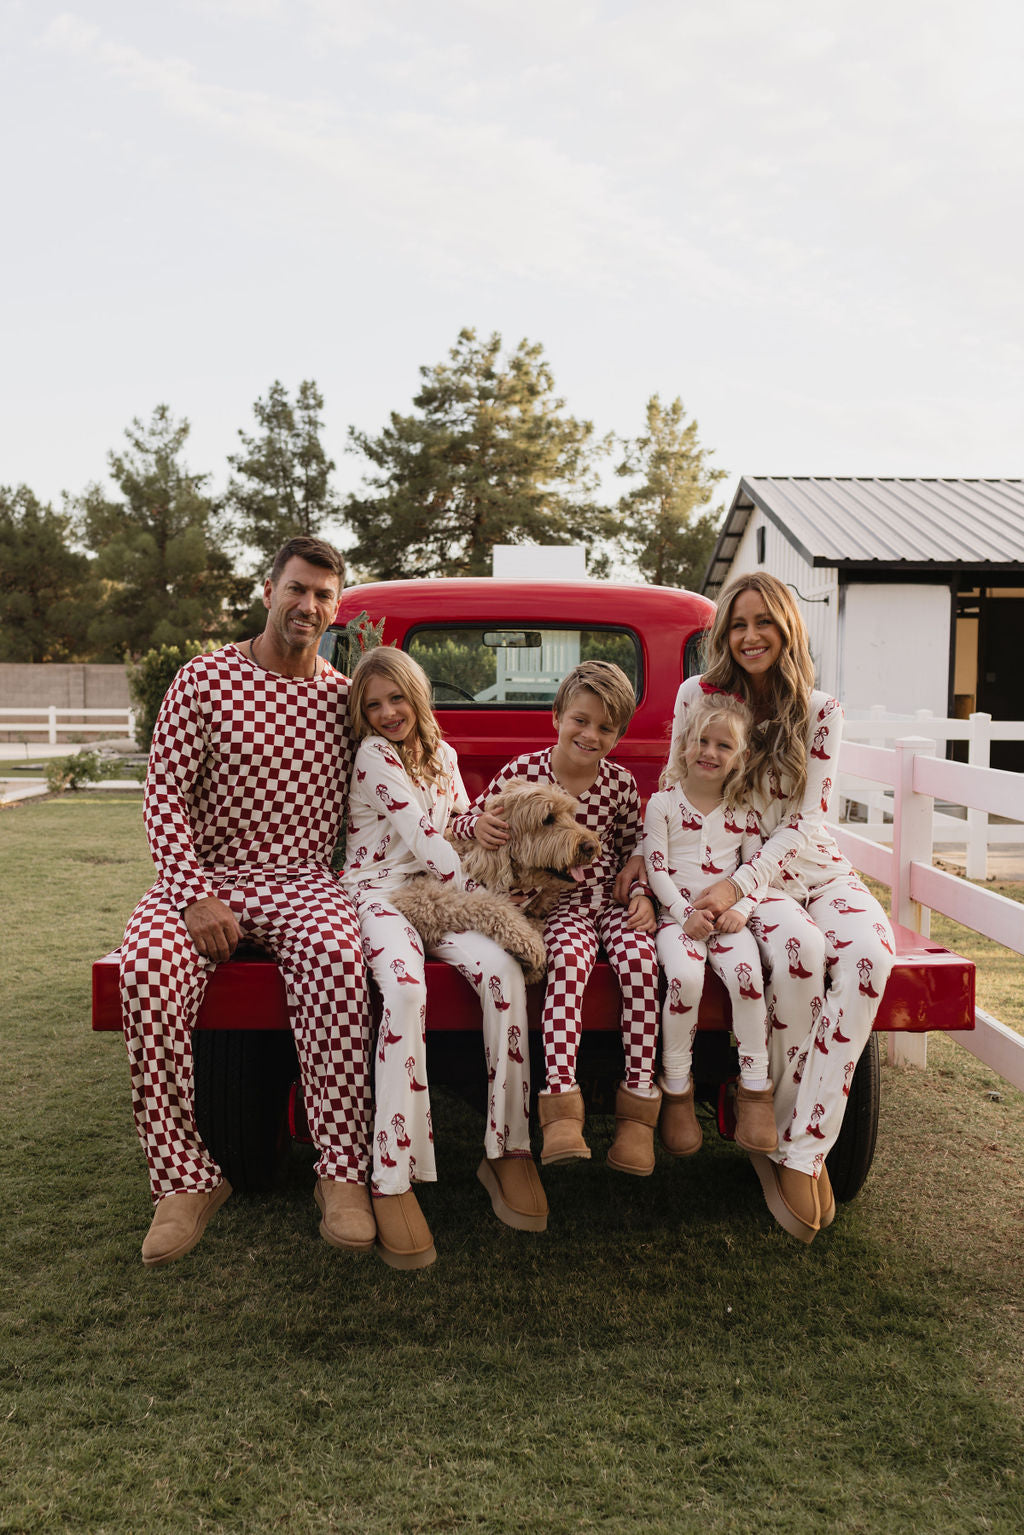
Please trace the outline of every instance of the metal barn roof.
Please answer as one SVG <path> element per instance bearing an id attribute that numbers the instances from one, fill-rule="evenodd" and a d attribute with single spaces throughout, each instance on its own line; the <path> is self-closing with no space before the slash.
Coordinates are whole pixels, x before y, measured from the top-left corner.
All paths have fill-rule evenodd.
<path id="1" fill-rule="evenodd" d="M 972 569 L 1005 573 L 1008 567 L 1024 567 L 1024 479 L 1005 479 L 743 477 L 724 522 L 702 586 L 712 596 L 720 589 L 752 512 L 757 506 L 811 565 L 835 567 L 869 575 L 887 569 Z"/>

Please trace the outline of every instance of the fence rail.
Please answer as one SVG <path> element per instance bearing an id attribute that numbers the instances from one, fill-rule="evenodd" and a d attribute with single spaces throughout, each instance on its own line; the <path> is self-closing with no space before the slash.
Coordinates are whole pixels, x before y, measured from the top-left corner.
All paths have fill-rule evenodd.
<path id="1" fill-rule="evenodd" d="M 1024 741 L 1024 721 L 994 721 L 989 713 L 975 712 L 967 720 L 937 717 L 927 709 L 903 716 L 888 715 L 882 706 L 874 707 L 867 718 L 847 719 L 844 726 L 844 744 L 876 740 L 892 741 L 912 727 L 914 735 L 932 740 L 936 745 L 956 741 L 968 742 L 968 767 L 988 768 L 992 741 Z M 970 879 L 986 878 L 988 846 L 1024 842 L 1024 825 L 991 823 L 989 816 L 996 813 L 1018 823 L 1024 816 L 1018 796 L 1015 811 L 1007 811 L 987 802 L 966 807 L 966 819 L 934 809 L 935 839 L 965 844 L 966 875 Z M 867 820 L 856 824 L 863 835 L 878 841 L 891 841 L 893 816 L 892 795 L 856 767 L 854 755 L 847 770 L 845 755 L 838 791 L 841 801 L 865 807 Z M 935 796 L 964 806 L 954 778 L 952 791 Z M 1018 774 L 1001 774 L 1003 778 L 1020 779 Z M 949 767 L 961 767 L 965 764 L 947 763 Z"/>
<path id="2" fill-rule="evenodd" d="M 836 829 L 841 848 L 859 870 L 891 888 L 893 917 L 905 926 L 928 936 L 931 910 L 936 910 L 1019 954 L 1024 954 L 1024 905 L 934 868 L 935 800 L 939 798 L 986 816 L 992 813 L 1024 823 L 1024 775 L 936 758 L 936 739 L 916 735 L 897 741 L 891 749 L 844 740 L 840 752 L 840 771 L 892 791 L 891 849 L 842 825 Z M 951 1035 L 1013 1085 L 1024 1090 L 1024 1038 L 978 1008 L 974 1034 L 957 1031 Z M 928 1036 L 890 1037 L 891 1058 L 924 1065 Z"/>
<path id="3" fill-rule="evenodd" d="M 59 708 L 53 705 L 44 707 L 0 707 L 0 730 L 10 735 L 41 734 L 46 736 L 46 744 L 58 745 L 58 735 L 107 734 L 119 731 L 126 735 L 134 735 L 135 717 L 133 710 L 122 708 Z"/>

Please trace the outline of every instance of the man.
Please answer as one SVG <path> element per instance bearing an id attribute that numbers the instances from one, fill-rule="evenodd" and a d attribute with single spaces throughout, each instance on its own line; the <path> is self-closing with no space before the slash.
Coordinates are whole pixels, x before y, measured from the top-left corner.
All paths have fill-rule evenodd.
<path id="1" fill-rule="evenodd" d="M 267 626 L 255 638 L 194 659 L 179 671 L 165 697 L 154 733 L 145 793 L 144 821 L 159 877 L 128 923 L 121 954 L 121 998 L 136 1124 L 148 1162 L 155 1213 L 141 1253 L 147 1267 L 170 1262 L 193 1248 L 231 1188 L 197 1132 L 194 1115 L 191 1034 L 212 966 L 229 958 L 241 938 L 255 939 L 274 954 L 285 978 L 307 1112 L 319 1155 L 315 1196 L 322 1215 L 320 1233 L 333 1245 L 357 1251 L 373 1249 L 375 1225 L 367 1187 L 369 1018 L 358 921 L 329 866 L 344 808 L 353 752 L 348 719 L 348 682 L 317 655 L 318 642 L 335 614 L 346 571 L 341 553 L 321 540 L 298 536 L 280 548 L 263 589 Z"/>

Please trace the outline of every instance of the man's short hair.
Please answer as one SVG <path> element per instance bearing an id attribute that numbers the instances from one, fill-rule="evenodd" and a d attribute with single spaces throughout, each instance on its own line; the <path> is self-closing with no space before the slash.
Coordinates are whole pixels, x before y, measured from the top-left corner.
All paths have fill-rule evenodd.
<path id="1" fill-rule="evenodd" d="M 618 666 L 608 662 L 594 660 L 580 663 L 562 680 L 553 702 L 553 713 L 559 717 L 566 711 L 575 695 L 584 690 L 592 692 L 601 702 L 610 721 L 620 737 L 625 731 L 636 709 L 636 697 L 633 687 L 625 673 Z"/>
<path id="2" fill-rule="evenodd" d="M 285 542 L 276 553 L 269 575 L 270 584 L 276 584 L 289 560 L 296 556 L 310 564 L 329 570 L 338 577 L 340 587 L 344 586 L 346 574 L 345 560 L 341 552 L 325 540 L 300 534 Z"/>

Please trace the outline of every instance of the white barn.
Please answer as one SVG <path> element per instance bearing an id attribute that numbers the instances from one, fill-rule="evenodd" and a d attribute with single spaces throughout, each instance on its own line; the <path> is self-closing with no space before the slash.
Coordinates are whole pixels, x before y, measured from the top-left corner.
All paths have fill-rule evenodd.
<path id="1" fill-rule="evenodd" d="M 743 477 L 723 523 L 701 590 L 714 599 L 731 578 L 759 568 L 770 571 L 792 587 L 808 626 L 819 684 L 839 697 L 852 718 L 878 703 L 897 713 L 926 707 L 941 716 L 963 717 L 982 709 L 997 719 L 1024 719 L 1024 660 L 1017 648 L 1024 635 L 1024 480 Z M 992 750 L 992 766 L 1024 770 L 1024 744 L 995 743 Z"/>

